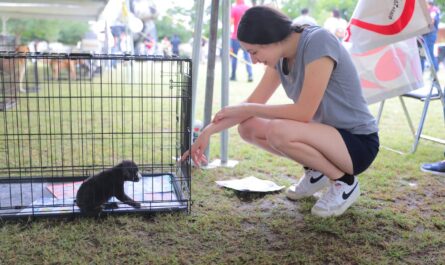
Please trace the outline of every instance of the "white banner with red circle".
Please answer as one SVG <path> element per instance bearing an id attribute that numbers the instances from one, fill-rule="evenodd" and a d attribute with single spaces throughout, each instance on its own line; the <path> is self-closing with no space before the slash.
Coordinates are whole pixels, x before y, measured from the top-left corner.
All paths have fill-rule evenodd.
<path id="1" fill-rule="evenodd" d="M 344 45 L 348 47 L 358 72 L 365 97 L 369 104 L 375 103 L 393 97 L 398 96 L 423 86 L 423 79 L 420 64 L 419 52 L 415 37 L 430 31 L 431 20 L 424 0 L 360 0 L 349 23 Z"/>
<path id="2" fill-rule="evenodd" d="M 362 52 L 386 45 L 390 44 L 429 32 L 432 22 L 427 10 L 425 1 L 421 0 L 360 0 L 355 9 L 348 26 L 346 35 L 345 42 L 352 42 L 351 51 L 356 52 Z"/>
<path id="3" fill-rule="evenodd" d="M 420 63 L 420 59 L 415 37 L 394 44 L 381 47 L 362 53 L 350 53 L 359 75 L 364 95 L 369 105 L 395 96 L 398 96 L 423 86 L 423 81 Z"/>

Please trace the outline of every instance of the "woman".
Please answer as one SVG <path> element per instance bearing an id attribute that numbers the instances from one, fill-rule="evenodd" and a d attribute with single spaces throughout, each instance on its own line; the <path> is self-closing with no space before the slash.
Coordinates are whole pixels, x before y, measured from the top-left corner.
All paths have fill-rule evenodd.
<path id="1" fill-rule="evenodd" d="M 285 193 L 288 198 L 294 200 L 309 196 L 329 185 L 329 188 L 314 205 L 311 212 L 316 215 L 324 217 L 341 215 L 359 197 L 360 191 L 358 181 L 356 176 L 368 168 L 378 153 L 379 145 L 378 130 L 375 119 L 370 113 L 362 93 L 358 76 L 350 57 L 336 37 L 324 29 L 314 26 L 305 27 L 291 24 L 291 20 L 278 10 L 264 6 L 257 6 L 248 10 L 241 20 L 237 35 L 242 47 L 250 53 L 253 63 L 262 63 L 267 66 L 261 81 L 245 102 L 239 105 L 225 107 L 217 113 L 211 123 L 205 128 L 192 146 L 190 151 L 184 153 L 181 159 L 185 159 L 190 155 L 195 164 L 199 165 L 206 159 L 203 153 L 208 144 L 211 135 L 229 127 L 239 124 L 238 131 L 244 140 L 277 155 L 289 158 L 305 166 L 305 174 L 296 185 L 292 185 Z M 295 103 L 279 105 L 269 105 L 265 104 L 281 83 L 287 95 Z"/>

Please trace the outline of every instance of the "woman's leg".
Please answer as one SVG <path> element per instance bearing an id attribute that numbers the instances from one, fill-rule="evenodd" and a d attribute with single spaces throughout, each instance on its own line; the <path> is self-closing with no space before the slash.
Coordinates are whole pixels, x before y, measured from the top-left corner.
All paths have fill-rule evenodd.
<path id="1" fill-rule="evenodd" d="M 300 179 L 299 183 L 288 188 L 286 196 L 291 199 L 297 199 L 312 195 L 324 186 L 329 185 L 328 191 L 324 193 L 312 208 L 311 213 L 320 217 L 337 216 L 342 214 L 356 201 L 360 194 L 359 182 L 355 176 L 349 176 L 344 173 L 353 174 L 352 160 L 342 137 L 337 128 L 317 123 L 305 123 L 288 120 L 268 120 L 253 118 L 239 125 L 239 132 L 244 139 L 273 153 L 285 156 L 301 164 L 316 170 L 318 173 L 310 175 L 315 171 L 306 170 L 305 175 Z M 324 175 L 337 181 L 328 182 Z"/>
<path id="2" fill-rule="evenodd" d="M 288 120 L 283 120 L 278 119 L 270 121 L 266 135 L 268 141 L 273 148 L 281 151 L 286 156 L 296 161 L 323 173 L 331 179 L 335 180 L 342 177 L 344 173 L 353 174 L 353 167 L 351 158 L 342 137 L 336 128 L 326 125 L 318 123 L 306 123 Z"/>
<path id="3" fill-rule="evenodd" d="M 242 123 L 238 126 L 238 131 L 242 139 L 249 143 L 257 146 L 267 151 L 276 155 L 283 156 L 283 155 L 280 151 L 276 150 L 267 142 L 266 135 L 266 131 L 268 127 L 268 123 L 272 120 L 267 119 L 257 118 L 254 117 L 247 120 Z"/>
<path id="4" fill-rule="evenodd" d="M 283 120 L 279 119 L 271 120 L 256 118 L 252 118 L 240 124 L 238 129 L 243 139 L 264 149 L 270 152 L 287 157 L 301 164 L 322 172 L 331 179 L 337 179 L 343 176 L 345 172 L 352 175 L 353 171 L 352 161 L 346 146 L 339 132 L 334 128 L 327 125 L 316 123 L 305 123 L 289 120 Z"/>

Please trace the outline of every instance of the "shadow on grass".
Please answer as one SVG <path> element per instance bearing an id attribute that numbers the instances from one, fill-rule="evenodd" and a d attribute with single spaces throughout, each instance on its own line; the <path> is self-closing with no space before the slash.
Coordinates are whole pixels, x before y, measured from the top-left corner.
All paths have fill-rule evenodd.
<path id="1" fill-rule="evenodd" d="M 279 191 L 275 192 L 268 192 L 270 193 L 262 192 L 258 192 L 240 191 L 233 191 L 233 192 L 238 199 L 243 202 L 252 202 L 256 200 L 264 198 L 266 195 L 271 194 L 277 194 L 281 193 Z"/>

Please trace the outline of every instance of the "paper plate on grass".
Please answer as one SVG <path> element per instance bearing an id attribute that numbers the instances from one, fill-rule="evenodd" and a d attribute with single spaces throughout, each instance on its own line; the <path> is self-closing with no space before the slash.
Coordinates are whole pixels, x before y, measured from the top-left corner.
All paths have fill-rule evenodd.
<path id="1" fill-rule="evenodd" d="M 255 192 L 274 192 L 282 190 L 286 186 L 279 186 L 275 183 L 269 180 L 265 180 L 259 179 L 253 176 L 251 176 L 241 179 L 237 179 L 221 181 L 216 181 L 217 185 L 228 188 L 240 191 Z"/>

